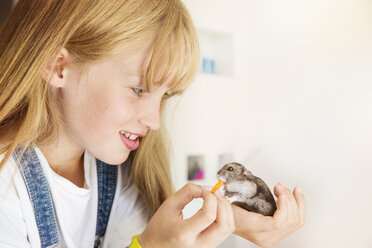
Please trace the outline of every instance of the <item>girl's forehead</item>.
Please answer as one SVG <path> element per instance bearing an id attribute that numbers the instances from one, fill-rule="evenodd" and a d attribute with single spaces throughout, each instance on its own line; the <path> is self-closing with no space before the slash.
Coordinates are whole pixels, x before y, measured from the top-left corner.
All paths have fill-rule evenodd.
<path id="1" fill-rule="evenodd" d="M 137 76 L 141 76 L 147 68 L 151 59 L 151 53 L 152 55 L 151 49 L 150 51 L 148 47 L 141 47 L 133 51 L 129 52 L 118 55 L 112 58 L 112 62 L 119 64 L 119 66 L 132 69 L 133 71 L 132 73 L 136 75 Z"/>

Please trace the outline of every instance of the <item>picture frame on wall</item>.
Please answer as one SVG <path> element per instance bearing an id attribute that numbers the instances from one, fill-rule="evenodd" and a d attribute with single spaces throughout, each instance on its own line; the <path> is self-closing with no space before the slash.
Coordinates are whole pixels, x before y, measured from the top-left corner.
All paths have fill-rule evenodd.
<path id="1" fill-rule="evenodd" d="M 203 180 L 205 177 L 205 160 L 203 155 L 189 155 L 191 156 L 187 156 L 187 179 L 190 181 Z"/>

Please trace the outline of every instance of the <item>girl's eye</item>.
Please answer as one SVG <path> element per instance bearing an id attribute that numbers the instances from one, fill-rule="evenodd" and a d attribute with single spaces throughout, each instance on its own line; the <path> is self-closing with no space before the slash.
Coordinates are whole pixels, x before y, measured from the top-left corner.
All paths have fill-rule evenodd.
<path id="1" fill-rule="evenodd" d="M 132 88 L 133 91 L 139 96 L 143 94 L 144 90 L 145 89 L 137 88 Z"/>

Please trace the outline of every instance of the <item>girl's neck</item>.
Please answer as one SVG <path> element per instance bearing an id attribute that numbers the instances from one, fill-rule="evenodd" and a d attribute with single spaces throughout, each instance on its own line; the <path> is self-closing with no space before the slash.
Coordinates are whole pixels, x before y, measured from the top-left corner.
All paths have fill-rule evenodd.
<path id="1" fill-rule="evenodd" d="M 42 152 L 49 164 L 53 171 L 70 181 L 79 187 L 83 187 L 85 182 L 84 169 L 84 149 L 81 147 L 74 144 L 67 139 L 65 135 L 60 135 L 57 140 L 51 143 L 39 145 L 38 147 Z"/>

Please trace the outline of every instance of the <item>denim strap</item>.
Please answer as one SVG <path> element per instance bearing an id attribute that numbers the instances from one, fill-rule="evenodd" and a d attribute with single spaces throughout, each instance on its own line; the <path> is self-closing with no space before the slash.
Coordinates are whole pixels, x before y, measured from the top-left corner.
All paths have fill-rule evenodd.
<path id="1" fill-rule="evenodd" d="M 55 216 L 49 188 L 47 180 L 43 172 L 40 162 L 34 149 L 32 148 L 27 148 L 19 161 L 22 150 L 17 147 L 13 155 L 16 162 L 19 162 L 18 166 L 22 175 L 24 181 L 32 204 L 40 238 L 42 248 L 53 247 L 57 246 L 59 243 L 59 239 Z"/>
<path id="2" fill-rule="evenodd" d="M 33 148 L 27 148 L 19 161 L 18 161 L 22 151 L 21 148 L 16 148 L 13 156 L 16 162 L 19 162 L 19 167 L 28 192 L 28 194 L 32 204 L 40 238 L 42 248 L 56 247 L 60 243 L 54 210 L 48 183 L 41 166 L 38 156 Z M 96 238 L 94 247 L 100 247 L 101 240 L 105 233 L 115 194 L 117 184 L 118 170 L 118 166 L 107 164 L 97 159 L 96 159 L 98 186 L 98 209 L 97 213 Z"/>
<path id="3" fill-rule="evenodd" d="M 97 159 L 96 160 L 97 168 L 98 190 L 98 207 L 97 216 L 96 235 L 96 239 L 94 247 L 96 248 L 100 246 L 103 235 L 104 236 L 109 218 L 114 198 L 117 184 L 118 172 L 118 165 L 113 165 L 107 164 Z"/>

